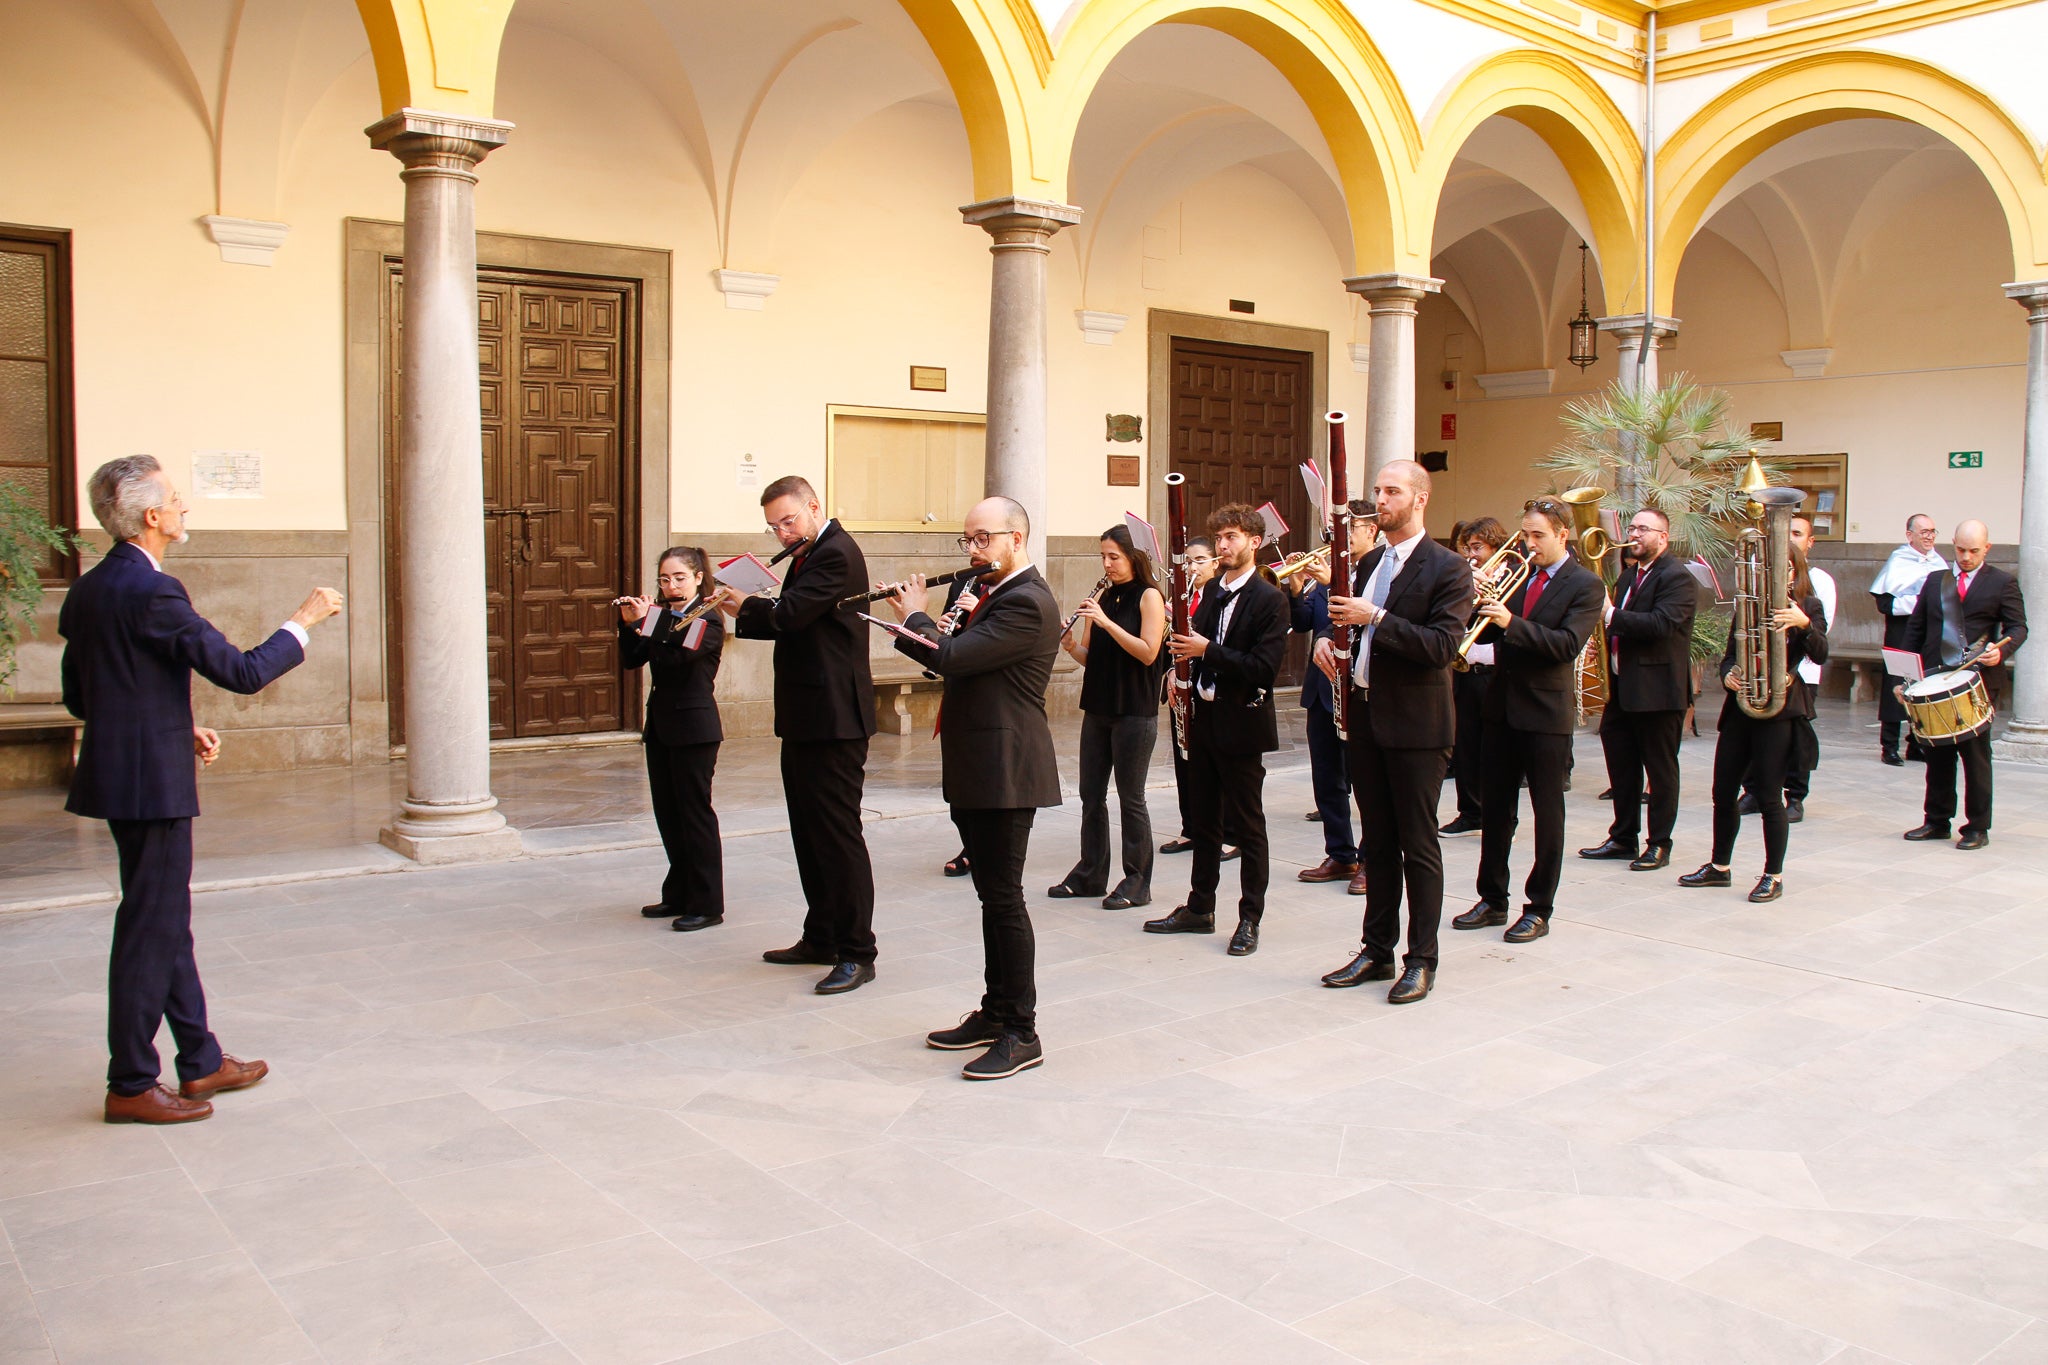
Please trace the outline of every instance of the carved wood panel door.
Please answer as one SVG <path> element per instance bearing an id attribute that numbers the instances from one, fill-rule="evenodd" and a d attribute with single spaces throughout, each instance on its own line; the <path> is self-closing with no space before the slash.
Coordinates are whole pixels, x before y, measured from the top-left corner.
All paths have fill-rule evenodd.
<path id="1" fill-rule="evenodd" d="M 617 655 L 617 615 L 610 602 L 638 577 L 630 572 L 635 425 L 630 418 L 638 296 L 632 282 L 586 281 L 485 269 L 478 273 L 478 328 L 491 738 L 499 740 L 620 731 L 635 721 Z M 398 524 L 395 478 L 387 481 L 391 583 L 396 587 Z M 391 603 L 392 696 L 400 695 L 396 591 Z M 398 741 L 402 708 L 393 707 L 393 734 Z M 398 282 L 394 276 L 393 317 L 398 316 Z"/>
<path id="2" fill-rule="evenodd" d="M 1210 514 L 1220 506 L 1237 501 L 1257 508 L 1271 500 L 1291 529 L 1277 545 L 1269 541 L 1257 553 L 1261 564 L 1320 543 L 1297 467 L 1313 454 L 1312 357 L 1311 353 L 1177 337 L 1172 339 L 1170 469 L 1186 476 L 1190 535 L 1201 534 Z M 1302 637 L 1291 637 L 1280 680 L 1298 684 L 1307 654 Z"/>

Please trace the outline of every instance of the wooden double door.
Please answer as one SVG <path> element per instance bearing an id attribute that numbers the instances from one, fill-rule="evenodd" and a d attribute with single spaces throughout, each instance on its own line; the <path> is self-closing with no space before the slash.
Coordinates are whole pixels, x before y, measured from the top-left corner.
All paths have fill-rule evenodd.
<path id="1" fill-rule="evenodd" d="M 638 581 L 633 530 L 637 498 L 634 405 L 638 283 L 482 269 L 478 281 L 479 392 L 481 406 L 491 738 L 551 737 L 622 730 L 638 723 L 638 697 L 621 674 L 613 598 Z M 393 742 L 402 742 L 402 667 L 397 564 L 403 529 L 396 486 L 397 460 L 387 459 L 390 687 Z M 403 277 L 394 269 L 390 297 L 391 429 L 387 449 L 396 452 Z"/>
<path id="2" fill-rule="evenodd" d="M 1190 534 L 1200 534 L 1211 512 L 1229 503 L 1258 507 L 1273 502 L 1291 530 L 1275 545 L 1269 542 L 1258 551 L 1260 563 L 1322 543 L 1298 467 L 1314 456 L 1313 359 L 1311 353 L 1174 336 L 1171 341 L 1170 469 L 1185 476 Z M 1280 681 L 1297 685 L 1308 653 L 1303 637 L 1291 637 Z"/>

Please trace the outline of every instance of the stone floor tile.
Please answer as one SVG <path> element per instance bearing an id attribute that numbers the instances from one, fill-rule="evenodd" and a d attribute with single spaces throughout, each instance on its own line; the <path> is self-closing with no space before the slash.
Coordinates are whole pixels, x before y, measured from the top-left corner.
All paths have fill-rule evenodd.
<path id="1" fill-rule="evenodd" d="M 10 1261 L 0 1267 L 0 1361 L 8 1365 L 55 1365 L 56 1357 L 44 1330 L 34 1298 L 18 1267 Z"/>
<path id="2" fill-rule="evenodd" d="M 1856 1254 L 1855 1260 L 2038 1318 L 2048 1319 L 2048 1250 L 1969 1223 L 1922 1219 L 1900 1228 Z"/>
<path id="3" fill-rule="evenodd" d="M 1486 1189 L 1463 1201 L 1464 1207 L 1529 1232 L 1651 1275 L 1675 1281 L 1752 1240 L 1757 1234 L 1682 1207 L 1651 1200 L 1561 1193 Z"/>
<path id="4" fill-rule="evenodd" d="M 394 1180 L 399 1182 L 471 1167 L 492 1165 L 539 1155 L 539 1149 L 507 1122 L 467 1095 L 459 1093 L 334 1114 L 334 1123 L 356 1148 Z"/>
<path id="5" fill-rule="evenodd" d="M 1336 1175 L 1344 1134 L 1338 1125 L 1294 1123 L 1140 1111 L 1133 1111 L 1111 1143 L 1108 1155 L 1165 1163 L 1184 1162 L 1312 1174 Z"/>
<path id="6" fill-rule="evenodd" d="M 1283 1221 L 1223 1198 L 1188 1205 L 1106 1233 L 1107 1239 L 1144 1256 L 1271 1320 L 1294 1322 L 1402 1277 L 1402 1272 Z"/>
<path id="7" fill-rule="evenodd" d="M 1080 1365 L 1087 1358 L 1007 1312 L 870 1357 L 864 1365 L 954 1365 L 958 1362 L 972 1362 L 976 1365 Z"/>
<path id="8" fill-rule="evenodd" d="M 1296 1324 L 1296 1330 L 1375 1365 L 1443 1365 L 1448 1358 L 1476 1362 L 1510 1362 L 1514 1365 L 1614 1365 L 1622 1359 L 1592 1346 L 1422 1278 L 1409 1277 L 1359 1296 Z"/>
<path id="9" fill-rule="evenodd" d="M 1541 1281 L 1496 1301 L 1500 1308 L 1644 1365 L 1698 1365 L 1710 1361 L 1753 1361 L 1784 1365 L 1824 1361 L 1841 1342 L 1734 1302 L 1590 1256 Z"/>
<path id="10" fill-rule="evenodd" d="M 1043 1212 L 1032 1212 L 916 1247 L 917 1256 L 939 1273 L 963 1273 L 970 1266 L 975 1287 L 997 1304 L 1064 1343 L 1073 1344 L 1202 1297 L 1200 1286 L 1105 1240 Z"/>
<path id="11" fill-rule="evenodd" d="M 2025 1327 L 1982 1358 L 1979 1365 L 2036 1365 L 2048 1357 L 2048 1323 L 2036 1320 Z"/>
<path id="12" fill-rule="evenodd" d="M 1552 1136 L 1495 1136 L 1461 1131 L 1433 1132 L 1353 1126 L 1346 1129 L 1339 1171 L 1345 1175 L 1408 1184 L 1457 1183 L 1495 1189 L 1571 1192 L 1577 1188 L 1569 1144 Z"/>
<path id="13" fill-rule="evenodd" d="M 542 1344 L 550 1335 L 453 1243 L 441 1242 L 310 1270 L 272 1280 L 276 1291 L 325 1359 L 338 1365 L 432 1365 L 479 1360 Z"/>
<path id="14" fill-rule="evenodd" d="M 417 1209 L 381 1172 L 364 1163 L 239 1184 L 210 1192 L 207 1202 L 260 1271 L 272 1279 L 445 1240 L 445 1233 Z"/>
<path id="15" fill-rule="evenodd" d="M 571 1169 L 584 1174 L 609 1170 L 620 1170 L 684 1156 L 704 1148 L 707 1140 L 697 1129 L 666 1112 L 633 1106 L 586 1101 L 551 1100 L 499 1109 L 498 1116 L 530 1141 Z"/>
<path id="16" fill-rule="evenodd" d="M 126 1365 L 166 1359 L 166 1348 L 219 1365 L 299 1365 L 340 1358 L 322 1355 L 246 1257 L 230 1252 L 104 1277 L 37 1294 L 36 1306 L 57 1358 L 66 1365 Z"/>
<path id="17" fill-rule="evenodd" d="M 174 1150 L 179 1162 L 201 1190 L 355 1163 L 361 1157 L 325 1114 L 307 1100 L 276 1095 L 256 1104 L 257 1091 L 215 1097 L 215 1118 L 179 1131 Z"/>
<path id="18" fill-rule="evenodd" d="M 1292 1223 L 1377 1260 L 1489 1302 L 1582 1258 L 1578 1251 L 1398 1186 L 1384 1185 L 1297 1216 Z"/>
<path id="19" fill-rule="evenodd" d="M 682 1158 L 621 1171 L 597 1173 L 590 1178 L 609 1198 L 690 1255 L 700 1258 L 825 1227 L 841 1221 L 838 1215 L 728 1152 L 713 1150 Z"/>
<path id="20" fill-rule="evenodd" d="M 775 1318 L 725 1285 L 704 1268 L 653 1234 L 642 1234 L 499 1266 L 492 1273 L 518 1303 L 540 1321 L 581 1360 L 650 1365 L 758 1337 L 776 1328 Z"/>
<path id="21" fill-rule="evenodd" d="M 1102 1232 L 1205 1199 L 1204 1190 L 1148 1164 L 1125 1159 L 1026 1147 L 977 1146 L 949 1159 L 957 1169 L 1087 1231 Z"/>
<path id="22" fill-rule="evenodd" d="M 887 1142 L 777 1169 L 776 1177 L 858 1226 L 892 1244 L 906 1247 L 1021 1213 L 1030 1206 L 990 1184 L 901 1143 Z"/>
<path id="23" fill-rule="evenodd" d="M 105 1126 L 98 1122 L 102 1091 L 93 1089 L 89 1080 L 62 1116 L 52 1115 L 0 1125 L 0 1199 L 176 1168 L 177 1163 L 161 1131 L 137 1126 Z"/>
<path id="24" fill-rule="evenodd" d="M 97 1278 L 233 1251 L 233 1239 L 183 1172 L 165 1171 L 55 1190 L 0 1202 L 0 1218 L 15 1258 L 31 1289 L 38 1292 Z"/>
<path id="25" fill-rule="evenodd" d="M 648 1228 L 574 1173 L 549 1157 L 457 1171 L 406 1182 L 400 1191 L 482 1265 L 490 1267 L 649 1232 Z"/>
<path id="26" fill-rule="evenodd" d="M 1108 1365 L 1146 1365 L 1168 1359 L 1193 1365 L 1233 1365 L 1254 1360 L 1266 1365 L 1341 1365 L 1356 1358 L 1223 1297 L 1211 1296 L 1088 1341 L 1084 1347 L 1090 1359 Z"/>

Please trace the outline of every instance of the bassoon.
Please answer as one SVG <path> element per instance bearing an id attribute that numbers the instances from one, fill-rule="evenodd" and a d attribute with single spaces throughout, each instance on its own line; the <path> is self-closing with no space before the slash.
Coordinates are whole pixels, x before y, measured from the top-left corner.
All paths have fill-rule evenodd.
<path id="1" fill-rule="evenodd" d="M 1168 513 L 1169 558 L 1171 567 L 1171 631 L 1184 636 L 1190 632 L 1189 608 L 1190 584 L 1188 580 L 1185 475 L 1176 472 L 1166 474 Z M 1169 677 L 1169 705 L 1175 748 L 1184 760 L 1189 756 L 1188 725 L 1191 696 L 1191 668 L 1189 658 L 1175 658 Z"/>
<path id="2" fill-rule="evenodd" d="M 1330 474 L 1328 486 L 1332 509 L 1330 572 L 1330 595 L 1354 595 L 1345 432 L 1347 413 L 1334 409 L 1324 415 L 1329 427 Z M 1338 669 L 1332 690 L 1334 728 L 1341 741 L 1348 736 L 1348 698 L 1352 672 L 1353 627 L 1333 623 L 1332 646 Z"/>

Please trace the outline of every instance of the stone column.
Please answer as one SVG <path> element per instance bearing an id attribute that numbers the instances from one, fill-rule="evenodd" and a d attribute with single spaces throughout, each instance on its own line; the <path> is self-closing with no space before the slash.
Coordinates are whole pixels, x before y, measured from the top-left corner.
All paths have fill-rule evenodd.
<path id="1" fill-rule="evenodd" d="M 2028 310 L 2029 331 L 2020 531 L 2020 586 L 2034 620 L 2048 619 L 2048 280 L 2005 285 L 2005 293 Z M 1996 756 L 2003 760 L 2048 763 L 2048 634 L 2038 641 L 2030 641 L 2016 654 L 2012 720 L 2004 738 L 1995 745 Z"/>
<path id="2" fill-rule="evenodd" d="M 401 542 L 397 593 L 401 597 L 407 797 L 380 839 L 420 863 L 445 863 L 515 856 L 522 846 L 491 794 L 481 433 L 478 369 L 474 167 L 508 136 L 511 124 L 404 109 L 366 129 L 372 145 L 399 158 L 405 185 L 404 311 L 398 495 Z"/>
<path id="3" fill-rule="evenodd" d="M 1634 314 L 1603 317 L 1596 320 L 1597 328 L 1614 338 L 1618 349 L 1618 380 L 1626 391 L 1634 392 L 1641 388 L 1655 388 L 1659 385 L 1658 354 L 1660 340 L 1677 334 L 1680 320 L 1667 316 Z M 1631 473 L 1624 469 L 1619 475 L 1615 492 L 1620 513 L 1625 523 L 1640 503 Z"/>
<path id="4" fill-rule="evenodd" d="M 1368 497 L 1373 476 L 1390 461 L 1414 458 L 1416 446 L 1416 400 L 1415 323 L 1421 298 L 1441 291 L 1442 280 L 1396 273 L 1384 273 L 1345 279 L 1345 289 L 1365 298 L 1369 306 L 1369 340 L 1368 399 L 1364 425 L 1365 469 L 1346 480 L 1354 497 Z"/>
<path id="5" fill-rule="evenodd" d="M 963 206 L 964 220 L 989 232 L 993 257 L 987 377 L 985 483 L 986 494 L 1007 496 L 1024 505 L 1031 519 L 1030 553 L 1043 569 L 1048 511 L 1048 398 L 1047 305 L 1050 240 L 1059 229 L 1079 221 L 1082 212 L 1073 206 L 1008 197 Z"/>

